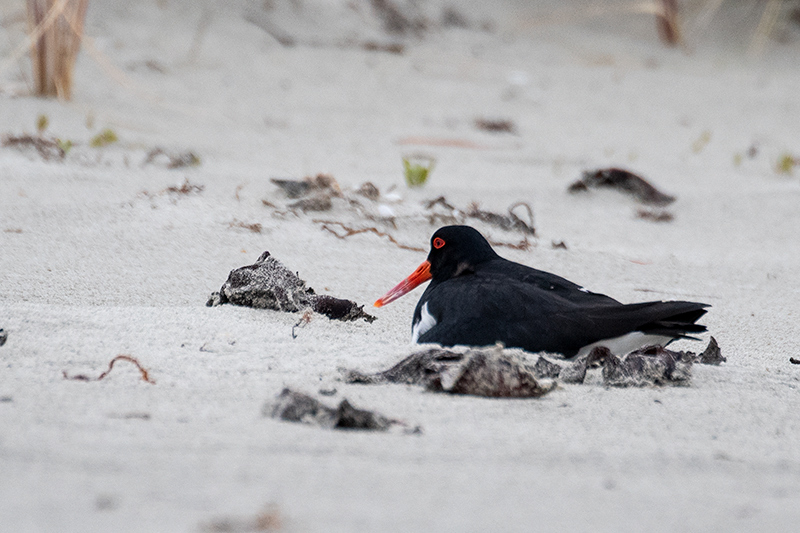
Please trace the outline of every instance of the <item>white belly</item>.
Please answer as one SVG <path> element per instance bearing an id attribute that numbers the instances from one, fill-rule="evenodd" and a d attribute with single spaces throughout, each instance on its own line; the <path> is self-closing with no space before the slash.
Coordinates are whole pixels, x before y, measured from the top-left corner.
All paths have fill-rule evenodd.
<path id="1" fill-rule="evenodd" d="M 615 355 L 622 356 L 643 347 L 650 345 L 658 345 L 663 346 L 673 339 L 673 337 L 658 335 L 650 335 L 637 331 L 613 338 L 601 340 L 581 348 L 576 356 L 579 357 L 588 354 L 595 346 L 605 346 Z"/>
<path id="2" fill-rule="evenodd" d="M 421 318 L 412 325 L 412 343 L 418 343 L 420 335 L 421 336 L 435 326 L 437 322 L 433 316 L 428 312 L 428 305 L 427 302 L 421 307 Z"/>

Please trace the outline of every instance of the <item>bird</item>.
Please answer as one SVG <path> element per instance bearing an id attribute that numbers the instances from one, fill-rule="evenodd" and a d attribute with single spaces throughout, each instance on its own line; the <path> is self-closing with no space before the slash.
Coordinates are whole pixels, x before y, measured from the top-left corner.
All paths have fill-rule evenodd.
<path id="1" fill-rule="evenodd" d="M 685 301 L 655 301 L 625 304 L 609 296 L 591 291 L 560 276 L 505 259 L 497 254 L 483 235 L 471 226 L 455 225 L 441 227 L 431 236 L 429 256 L 414 272 L 374 303 L 375 307 L 382 307 L 430 280 L 415 309 L 412 322 L 412 342 L 417 343 L 434 343 L 444 346 L 486 346 L 500 343 L 533 353 L 546 352 L 573 358 L 588 354 L 595 346 L 604 346 L 616 355 L 623 356 L 639 348 L 652 345 L 664 346 L 677 339 L 697 339 L 690 335 L 708 331 L 705 326 L 695 322 L 707 312 L 708 304 Z"/>

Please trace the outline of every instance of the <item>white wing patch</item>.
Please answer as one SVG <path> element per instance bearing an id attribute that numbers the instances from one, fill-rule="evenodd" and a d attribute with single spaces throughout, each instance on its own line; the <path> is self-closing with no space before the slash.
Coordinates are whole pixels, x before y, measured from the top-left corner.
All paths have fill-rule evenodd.
<path id="1" fill-rule="evenodd" d="M 418 343 L 421 336 L 435 326 L 437 323 L 436 319 L 428 312 L 428 304 L 426 301 L 422 307 L 420 320 L 414 323 L 412 327 L 412 343 Z"/>
<path id="2" fill-rule="evenodd" d="M 586 293 L 592 293 L 588 289 L 584 287 L 580 287 L 579 291 Z"/>
<path id="3" fill-rule="evenodd" d="M 658 345 L 663 346 L 673 339 L 673 337 L 658 335 L 648 335 L 639 331 L 634 331 L 618 337 L 602 340 L 585 346 L 579 350 L 577 357 L 588 354 L 595 346 L 606 346 L 614 355 L 623 356 L 637 349 L 650 345 Z"/>

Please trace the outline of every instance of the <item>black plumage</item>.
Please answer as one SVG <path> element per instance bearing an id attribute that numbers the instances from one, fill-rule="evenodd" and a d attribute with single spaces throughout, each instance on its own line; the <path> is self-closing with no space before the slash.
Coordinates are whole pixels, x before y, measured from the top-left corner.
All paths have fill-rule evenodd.
<path id="1" fill-rule="evenodd" d="M 425 262 L 415 274 L 417 279 L 401 283 L 375 305 L 382 305 L 400 296 L 429 277 L 431 281 L 416 306 L 412 323 L 419 343 L 437 343 L 445 346 L 460 345 L 484 346 L 501 342 L 508 347 L 518 347 L 531 352 L 547 351 L 573 357 L 587 346 L 606 341 L 614 351 L 612 339 L 632 334 L 643 344 L 667 344 L 675 339 L 706 331 L 706 327 L 695 322 L 706 313 L 707 304 L 684 301 L 659 301 L 625 304 L 605 295 L 591 292 L 557 275 L 528 267 L 500 257 L 478 231 L 468 226 L 447 226 L 438 230 L 431 238 L 431 250 L 427 260 L 429 276 L 421 275 Z"/>

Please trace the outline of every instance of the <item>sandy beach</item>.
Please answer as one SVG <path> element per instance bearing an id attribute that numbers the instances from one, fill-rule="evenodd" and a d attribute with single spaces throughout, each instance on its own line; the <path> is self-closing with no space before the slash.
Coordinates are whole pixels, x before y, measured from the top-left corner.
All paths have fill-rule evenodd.
<path id="1" fill-rule="evenodd" d="M 800 369 L 789 358 L 800 358 L 800 26 L 787 16 L 759 48 L 751 36 L 759 19 L 741 6 L 724 7 L 703 25 L 687 18 L 685 44 L 672 49 L 659 42 L 653 18 L 620 1 L 598 12 L 592 2 L 453 3 L 460 22 L 442 16 L 449 4 L 431 1 L 417 7 L 429 24 L 401 35 L 390 33 L 369 2 L 207 2 L 151 1 L 90 3 L 85 32 L 88 38 L 77 64 L 72 102 L 30 97 L 27 57 L 0 69 L 0 136 L 36 134 L 37 116 L 47 115 L 44 136 L 73 142 L 65 157 L 46 158 L 33 147 L 0 146 L 0 326 L 8 336 L 0 355 L 0 532 L 292 531 L 301 532 L 501 531 L 672 532 L 794 531 L 800 521 Z M 503 257 L 557 274 L 625 302 L 678 299 L 710 303 L 701 342 L 678 341 L 675 349 L 700 351 L 713 334 L 728 361 L 719 366 L 695 365 L 689 386 L 607 388 L 595 379 L 531 399 L 496 399 L 427 392 L 416 386 L 347 384 L 341 370 L 382 371 L 411 353 L 411 317 L 422 288 L 379 310 L 371 304 L 424 261 L 436 222 L 425 204 L 441 196 L 464 214 L 471 204 L 502 215 L 517 201 L 531 206 L 536 233 L 525 248 L 497 247 Z M 377 320 L 332 321 L 318 314 L 296 328 L 304 314 L 205 303 L 234 269 L 252 263 L 266 250 L 318 292 L 355 301 Z M 342 399 L 421 429 L 417 433 L 340 431 L 276 420 L 261 412 L 287 386 L 335 407 Z M 566 191 L 585 171 L 610 167 L 631 169 L 677 201 L 657 210 L 615 190 Z M 272 178 L 300 180 L 322 174 L 334 177 L 341 192 L 323 212 L 296 209 Z M 24 5 L 3 0 L 3 62 L 25 38 Z M 410 189 L 404 181 L 402 156 L 428 154 L 437 161 L 424 187 Z M 465 219 L 497 243 L 518 244 L 525 236 L 476 219 Z M 100 375 L 119 353 L 137 359 L 154 383 L 146 382 L 135 365 L 122 360 L 99 382 L 64 378 Z M 511 131 L 490 132 L 475 125 L 478 120 L 508 121 Z M 340 239 L 323 226 L 373 229 Z M 92 148 L 91 139 L 110 128 L 119 140 Z M 381 194 L 371 201 L 356 192 L 367 181 Z M 190 153 L 200 164 L 176 165 L 170 158 Z M 779 167 L 786 156 L 796 158 L 784 174 Z"/>

